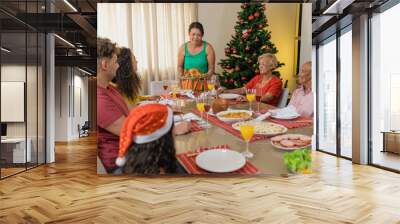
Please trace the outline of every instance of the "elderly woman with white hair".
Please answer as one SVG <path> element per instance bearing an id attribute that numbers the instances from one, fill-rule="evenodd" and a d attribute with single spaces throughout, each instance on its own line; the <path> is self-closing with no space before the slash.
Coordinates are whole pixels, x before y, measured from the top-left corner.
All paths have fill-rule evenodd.
<path id="1" fill-rule="evenodd" d="M 244 87 L 230 90 L 226 90 L 223 92 L 231 93 L 244 94 L 246 91 L 246 89 L 257 89 L 261 97 L 261 102 L 269 104 L 275 106 L 277 105 L 282 91 L 282 82 L 279 78 L 272 74 L 273 70 L 277 69 L 278 63 L 277 59 L 274 54 L 266 53 L 258 57 L 259 67 L 260 74 L 256 74 Z"/>

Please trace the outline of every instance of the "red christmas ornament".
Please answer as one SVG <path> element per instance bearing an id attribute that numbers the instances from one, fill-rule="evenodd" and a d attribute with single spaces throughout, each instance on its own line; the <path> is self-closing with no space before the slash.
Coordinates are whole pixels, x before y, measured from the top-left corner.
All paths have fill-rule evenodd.
<path id="1" fill-rule="evenodd" d="M 264 27 L 263 24 L 259 24 L 258 27 L 260 29 L 262 29 Z"/>
<path id="2" fill-rule="evenodd" d="M 251 21 L 255 18 L 253 17 L 255 16 L 251 15 L 249 17 L 248 15 L 248 20 Z"/>
<path id="3" fill-rule="evenodd" d="M 245 50 L 248 51 L 250 50 L 250 47 L 246 46 Z"/>
<path id="4" fill-rule="evenodd" d="M 235 55 L 237 52 L 238 51 L 234 48 L 232 51 Z"/>
<path id="5" fill-rule="evenodd" d="M 245 80 L 248 79 L 244 76 L 240 78 L 243 80 Z"/>
<path id="6" fill-rule="evenodd" d="M 249 58 L 247 61 L 248 64 L 251 64 L 252 62 L 251 58 L 250 60 Z"/>
<path id="7" fill-rule="evenodd" d="M 226 66 L 227 69 L 231 69 L 231 66 L 229 65 Z"/>
<path id="8" fill-rule="evenodd" d="M 249 30 L 248 28 L 248 33 L 251 33 L 252 32 L 252 28 L 250 28 Z"/>
<path id="9" fill-rule="evenodd" d="M 259 12 L 255 12 L 254 14 L 254 18 L 255 16 L 256 18 L 260 16 L 260 13 Z"/>
<path id="10" fill-rule="evenodd" d="M 236 66 L 235 69 L 236 72 L 239 72 L 240 71 L 240 67 L 238 66 Z"/>

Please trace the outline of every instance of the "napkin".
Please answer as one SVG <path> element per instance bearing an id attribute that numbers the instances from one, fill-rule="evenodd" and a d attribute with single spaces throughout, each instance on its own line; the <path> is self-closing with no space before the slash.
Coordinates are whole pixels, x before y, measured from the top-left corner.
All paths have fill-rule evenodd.
<path id="1" fill-rule="evenodd" d="M 259 121 L 263 121 L 264 120 L 270 116 L 271 116 L 271 113 L 269 112 L 267 112 L 264 114 L 259 115 L 256 119 L 253 120 Z"/>
<path id="2" fill-rule="evenodd" d="M 299 114 L 294 106 L 290 105 L 284 108 L 271 110 L 270 111 L 271 115 L 279 117 L 290 117 L 299 116 Z"/>
<path id="3" fill-rule="evenodd" d="M 191 120 L 196 121 L 201 121 L 201 118 L 196 115 L 192 113 L 188 113 L 181 116 L 182 115 L 174 115 L 174 122 L 179 122 L 184 120 L 193 121 Z"/>

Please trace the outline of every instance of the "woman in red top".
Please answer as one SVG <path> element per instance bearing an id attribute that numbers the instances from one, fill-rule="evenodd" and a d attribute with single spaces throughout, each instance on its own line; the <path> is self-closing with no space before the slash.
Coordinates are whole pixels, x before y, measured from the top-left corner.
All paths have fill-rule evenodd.
<path id="1" fill-rule="evenodd" d="M 224 92 L 241 94 L 245 93 L 246 89 L 256 89 L 260 91 L 261 95 L 261 102 L 262 102 L 276 106 L 278 104 L 279 98 L 281 94 L 282 88 L 282 81 L 277 77 L 272 74 L 272 71 L 277 68 L 278 64 L 277 58 L 273 54 L 267 53 L 262 55 L 258 58 L 260 74 L 256 74 L 244 87 L 230 90 L 225 90 Z"/>

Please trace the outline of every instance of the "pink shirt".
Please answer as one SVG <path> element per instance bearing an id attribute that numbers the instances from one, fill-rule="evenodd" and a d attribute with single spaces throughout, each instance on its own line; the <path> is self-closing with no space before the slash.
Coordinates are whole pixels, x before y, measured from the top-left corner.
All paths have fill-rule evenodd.
<path id="1" fill-rule="evenodd" d="M 289 105 L 293 105 L 301 116 L 309 117 L 313 117 L 313 111 L 314 107 L 313 102 L 313 92 L 310 90 L 305 91 L 303 87 L 300 87 L 293 92 Z"/>
<path id="2" fill-rule="evenodd" d="M 110 85 L 106 88 L 97 86 L 97 121 L 98 129 L 97 138 L 98 154 L 104 165 L 107 170 L 111 169 L 116 168 L 115 160 L 118 154 L 119 144 L 119 136 L 113 134 L 104 129 L 113 123 L 122 116 L 127 116 L 129 112 L 128 108 L 123 98 L 116 88 Z"/>

